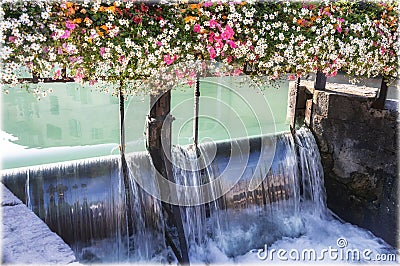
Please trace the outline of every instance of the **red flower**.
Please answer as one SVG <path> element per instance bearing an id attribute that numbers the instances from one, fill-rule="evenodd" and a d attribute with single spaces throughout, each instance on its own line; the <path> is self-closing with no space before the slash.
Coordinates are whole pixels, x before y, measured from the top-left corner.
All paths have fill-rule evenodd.
<path id="1" fill-rule="evenodd" d="M 143 3 L 142 2 L 141 8 L 142 12 L 148 12 L 149 8 L 148 6 Z"/>
<path id="2" fill-rule="evenodd" d="M 142 22 L 142 18 L 139 16 L 135 16 L 133 19 L 134 23 L 139 24 Z"/>

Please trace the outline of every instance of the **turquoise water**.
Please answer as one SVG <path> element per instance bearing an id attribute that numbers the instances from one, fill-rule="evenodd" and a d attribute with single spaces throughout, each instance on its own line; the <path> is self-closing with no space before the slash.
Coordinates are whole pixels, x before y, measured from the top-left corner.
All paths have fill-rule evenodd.
<path id="1" fill-rule="evenodd" d="M 39 100 L 31 93 L 27 93 L 25 89 L 17 88 L 9 89 L 10 93 L 1 95 L 1 111 L 2 127 L 0 133 L 2 168 L 5 169 L 109 155 L 119 153 L 118 145 L 119 141 L 119 111 L 118 98 L 106 93 L 92 90 L 74 83 L 56 83 L 52 84 L 44 84 L 42 90 L 47 91 L 47 95 Z M 208 79 L 201 82 L 201 90 L 199 118 L 199 141 L 220 140 L 264 134 L 287 130 L 286 117 L 288 82 L 282 82 L 272 88 L 263 88 L 263 93 L 269 104 L 274 118 L 272 121 L 270 112 L 259 99 L 262 95 L 254 96 L 249 94 L 252 99 L 247 104 L 243 99 L 242 95 L 235 94 L 224 81 L 222 85 L 214 80 Z M 174 117 L 172 140 L 173 144 L 187 144 L 192 143 L 193 127 L 193 88 L 180 87 L 172 90 L 172 99 L 171 112 Z M 149 106 L 149 96 L 129 96 L 126 103 L 126 138 L 128 151 L 145 151 L 145 121 Z M 271 123 L 275 123 L 276 128 Z M 53 92 L 49 93 L 50 88 Z"/>

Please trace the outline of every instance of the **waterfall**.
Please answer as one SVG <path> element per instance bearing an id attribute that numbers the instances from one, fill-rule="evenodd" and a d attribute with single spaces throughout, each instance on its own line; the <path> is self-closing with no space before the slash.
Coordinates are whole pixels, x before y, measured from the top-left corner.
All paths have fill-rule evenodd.
<path id="1" fill-rule="evenodd" d="M 124 213 L 123 209 L 119 170 L 118 156 L 105 157 L 23 168 L 2 172 L 3 183 L 14 188 L 13 184 L 20 185 L 24 183 L 25 193 L 23 198 L 25 202 L 49 227 L 53 231 L 62 237 L 72 248 L 80 260 L 94 262 L 108 260 L 108 258 L 114 258 L 110 261 L 116 261 L 125 256 L 121 237 L 124 229 L 122 225 Z M 113 248 L 105 249 L 100 248 L 108 241 Z"/>
<path id="2" fill-rule="evenodd" d="M 212 165 L 207 165 L 207 161 L 209 160 L 207 151 L 208 145 L 199 146 L 198 152 L 193 146 L 179 147 L 175 147 L 173 151 L 173 172 L 176 183 L 180 185 L 198 187 L 195 192 L 191 197 L 194 197 L 196 202 L 201 201 L 206 198 L 205 193 L 210 193 L 212 198 L 217 198 L 215 197 L 218 187 L 214 187 L 209 190 L 201 190 L 200 186 L 214 181 L 214 170 Z M 201 205 L 181 207 L 181 214 L 184 227 L 185 235 L 188 245 L 190 254 L 202 252 L 199 248 L 205 245 L 208 240 L 220 232 L 220 228 L 219 219 L 214 219 L 219 216 L 218 209 L 219 211 L 218 201 L 211 201 Z"/>
<path id="3" fill-rule="evenodd" d="M 161 207 L 161 202 L 146 191 L 143 190 L 137 183 L 135 178 L 139 178 L 145 182 L 150 183 L 154 190 L 152 191 L 158 191 L 157 185 L 154 181 L 154 172 L 147 153 L 140 152 L 131 154 L 126 158 L 128 164 L 135 164 L 141 166 L 137 168 L 130 168 L 131 170 L 138 169 L 140 170 L 136 172 L 130 172 L 130 181 L 131 203 L 130 205 L 132 208 L 131 212 L 134 232 L 130 238 L 130 244 L 129 255 L 127 261 L 132 262 L 160 262 L 164 261 L 164 257 L 168 257 L 168 252 L 166 249 L 164 233 L 164 219 Z"/>
<path id="4" fill-rule="evenodd" d="M 320 155 L 314 138 L 310 131 L 305 128 L 301 128 L 297 133 L 295 137 L 299 147 L 299 161 L 301 172 L 300 170 L 302 185 L 302 198 L 304 202 L 311 202 L 309 206 L 313 211 L 314 214 L 323 217 L 327 217 L 326 194 L 324 183 L 324 178 Z"/>
<path id="5" fill-rule="evenodd" d="M 24 201 L 49 227 L 53 231 L 62 237 L 64 241 L 71 246 L 79 260 L 85 262 L 109 262 L 148 261 L 154 258 L 156 254 L 165 249 L 162 221 L 159 202 L 143 191 L 138 187 L 133 178 L 130 187 L 132 196 L 131 200 L 134 234 L 129 238 L 125 205 L 125 193 L 121 169 L 121 162 L 119 156 L 109 156 L 97 158 L 9 170 L 2 172 L 2 181 L 20 196 Z M 25 190 L 20 192 L 21 187 Z"/>
<path id="6" fill-rule="evenodd" d="M 258 161 L 265 160 L 260 152 L 260 147 L 252 149 L 242 176 L 229 192 L 219 199 L 204 205 L 189 207 L 182 207 L 185 233 L 192 258 L 195 262 L 199 260 L 206 261 L 210 260 L 203 248 L 208 245 L 207 241 L 212 240 L 229 258 L 241 255 L 256 247 L 261 247 L 267 243 L 271 243 L 282 237 L 293 237 L 300 236 L 304 230 L 304 226 L 300 212 L 301 205 L 306 204 L 310 205 L 321 214 L 326 210 L 322 168 L 317 147 L 312 135 L 307 129 L 301 129 L 294 140 L 292 135 L 287 133 L 276 136 L 276 150 L 271 169 L 267 169 L 266 163 L 262 163 L 261 169 L 256 167 Z M 174 176 L 177 183 L 188 186 L 198 186 L 211 181 L 223 172 L 231 155 L 225 145 L 220 145 L 215 157 L 206 165 L 207 158 L 201 158 L 203 154 L 207 156 L 210 145 L 200 145 L 200 158 L 192 146 L 177 147 L 173 150 Z M 261 181 L 259 186 L 253 190 L 248 189 L 252 178 Z M 191 196 L 197 199 L 204 197 L 200 189 Z M 230 145 L 235 145 L 234 140 Z"/>
<path id="7" fill-rule="evenodd" d="M 204 199 L 214 198 L 196 206 L 181 206 L 181 214 L 191 263 L 222 263 L 244 261 L 257 257 L 253 253 L 266 245 L 279 248 L 295 243 L 299 246 L 306 245 L 314 247 L 315 243 L 331 244 L 340 235 L 347 233 L 350 240 L 355 242 L 368 241 L 368 248 L 380 249 L 384 244 L 363 231 L 334 219 L 327 208 L 323 172 L 318 148 L 311 132 L 305 128 L 301 128 L 294 137 L 289 133 L 249 139 L 249 152 L 232 153 L 232 148 L 241 140 L 232 140 L 228 142 L 200 145 L 198 151 L 191 146 L 173 147 L 172 154 L 173 174 L 177 184 L 195 187 L 212 183 L 211 189 L 195 189 L 189 196 L 193 198 L 193 202 L 200 202 Z M 169 223 L 169 214 L 163 211 L 160 199 L 162 184 L 157 184 L 155 171 L 148 152 L 127 154 L 126 160 L 129 166 L 131 215 L 133 234 L 128 234 L 127 214 L 125 192 L 121 170 L 121 159 L 117 156 L 113 156 L 2 171 L 2 182 L 27 204 L 31 209 L 71 246 L 81 262 L 131 262 L 174 263 L 173 253 L 166 243 L 165 230 L 169 230 L 174 242 L 178 242 L 176 233 Z M 263 142 L 263 138 L 276 141 L 272 165 L 268 164 L 261 147 L 272 149 L 271 142 Z M 245 163 L 240 179 L 234 182 L 228 178 L 237 170 L 235 164 L 228 163 L 232 156 L 235 163 Z M 228 179 L 218 179 L 226 169 Z M 225 188 L 233 186 L 227 193 L 221 193 Z M 178 193 L 177 198 L 184 197 Z M 257 187 L 250 186 L 256 183 Z"/>

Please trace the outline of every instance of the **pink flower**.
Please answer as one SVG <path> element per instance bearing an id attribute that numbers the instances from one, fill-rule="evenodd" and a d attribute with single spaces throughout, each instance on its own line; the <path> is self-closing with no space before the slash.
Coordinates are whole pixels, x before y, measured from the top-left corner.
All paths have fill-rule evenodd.
<path id="1" fill-rule="evenodd" d="M 103 56 L 104 56 L 105 52 L 105 47 L 101 47 L 99 50 L 100 55 Z"/>
<path id="2" fill-rule="evenodd" d="M 188 79 L 187 84 L 188 85 L 191 87 L 194 83 L 195 82 L 191 79 Z"/>
<path id="3" fill-rule="evenodd" d="M 61 55 L 62 53 L 63 55 L 63 50 L 60 46 L 59 48 L 58 46 L 57 53 Z"/>
<path id="4" fill-rule="evenodd" d="M 64 49 L 67 53 L 70 53 L 70 49 L 71 50 L 69 46 L 67 45 L 69 44 L 63 43 L 62 45 L 62 49 L 63 47 Z"/>
<path id="5" fill-rule="evenodd" d="M 89 83 L 90 86 L 92 86 L 97 83 L 97 80 L 90 80 Z"/>
<path id="6" fill-rule="evenodd" d="M 383 46 L 382 48 L 381 46 L 380 51 L 382 55 L 385 55 L 386 52 Z"/>
<path id="7" fill-rule="evenodd" d="M 57 69 L 55 72 L 54 77 L 54 79 L 58 79 L 61 78 L 61 69 Z"/>
<path id="8" fill-rule="evenodd" d="M 211 28 L 213 29 L 219 25 L 215 20 L 211 19 L 209 22 L 210 28 Z"/>
<path id="9" fill-rule="evenodd" d="M 238 76 L 244 72 L 240 69 L 238 68 L 237 68 L 235 69 L 234 70 L 233 75 L 236 76 Z"/>
<path id="10" fill-rule="evenodd" d="M 200 33 L 201 28 L 199 24 L 195 24 L 193 30 L 195 31 L 193 32 Z"/>
<path id="11" fill-rule="evenodd" d="M 215 59 L 215 58 L 217 54 L 215 50 L 212 46 L 208 46 L 207 49 L 210 55 L 210 59 Z"/>
<path id="12" fill-rule="evenodd" d="M 232 28 L 228 25 L 227 25 L 224 32 L 221 35 L 222 39 L 227 40 L 231 39 L 232 37 L 233 39 L 234 32 Z"/>
<path id="13" fill-rule="evenodd" d="M 288 80 L 295 80 L 296 78 L 296 76 L 294 75 L 289 75 L 288 78 Z"/>
<path id="14" fill-rule="evenodd" d="M 71 63 L 78 63 L 78 64 L 83 62 L 83 57 L 70 57 L 69 60 Z"/>
<path id="15" fill-rule="evenodd" d="M 69 30 L 65 30 L 63 35 L 60 36 L 61 39 L 66 39 L 70 37 L 70 31 Z"/>
<path id="16" fill-rule="evenodd" d="M 171 65 L 177 58 L 177 57 L 175 54 L 172 59 L 170 55 L 164 55 L 164 61 L 167 65 Z"/>
<path id="17" fill-rule="evenodd" d="M 211 44 L 214 40 L 214 36 L 215 36 L 214 32 L 212 32 L 209 34 L 209 38 L 208 39 Z"/>
<path id="18" fill-rule="evenodd" d="M 13 43 L 15 42 L 16 37 L 14 36 L 9 36 L 8 40 Z"/>
<path id="19" fill-rule="evenodd" d="M 203 6 L 205 7 L 209 7 L 213 5 L 213 2 L 212 1 L 208 1 L 204 3 Z"/>
<path id="20" fill-rule="evenodd" d="M 71 21 L 68 20 L 66 23 L 66 28 L 72 31 L 73 30 L 75 29 L 76 25 L 77 24 L 75 24 Z"/>
<path id="21" fill-rule="evenodd" d="M 121 64 L 123 64 L 125 57 L 124 56 L 120 56 L 118 59 L 118 62 Z"/>
<path id="22" fill-rule="evenodd" d="M 192 71 L 189 73 L 189 77 L 194 78 L 197 76 L 196 73 L 197 72 Z"/>
<path id="23" fill-rule="evenodd" d="M 342 31 L 342 28 L 339 26 L 336 28 L 339 33 L 343 32 Z"/>
<path id="24" fill-rule="evenodd" d="M 336 19 L 341 23 L 345 22 L 344 21 L 344 20 L 345 19 L 341 18 Z"/>
<path id="25" fill-rule="evenodd" d="M 227 44 L 233 49 L 235 49 L 237 46 L 235 42 L 231 40 L 227 41 Z"/>
<path id="26" fill-rule="evenodd" d="M 178 70 L 175 71 L 176 76 L 180 79 L 183 79 L 185 75 L 185 73 L 183 72 L 181 72 Z"/>
<path id="27" fill-rule="evenodd" d="M 84 75 L 81 71 L 81 69 L 78 69 L 75 75 L 74 80 L 74 81 L 78 83 L 82 83 L 84 76 Z"/>
<path id="28" fill-rule="evenodd" d="M 162 46 L 162 44 L 159 40 L 157 43 L 158 46 Z"/>

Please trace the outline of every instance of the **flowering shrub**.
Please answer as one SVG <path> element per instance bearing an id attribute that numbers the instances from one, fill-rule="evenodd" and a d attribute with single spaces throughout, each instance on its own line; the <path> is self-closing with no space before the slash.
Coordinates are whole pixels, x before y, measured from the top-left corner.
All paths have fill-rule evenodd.
<path id="1" fill-rule="evenodd" d="M 144 80 L 163 69 L 170 68 L 183 62 L 187 65 L 198 60 L 210 60 L 231 66 L 232 73 L 239 74 L 246 68 L 254 76 L 266 76 L 268 80 L 274 80 L 287 73 L 293 74 L 292 78 L 319 70 L 330 76 L 334 76 L 340 70 L 352 75 L 372 77 L 379 75 L 390 77 L 398 77 L 398 53 L 399 49 L 398 6 L 396 2 L 355 2 L 351 1 L 329 2 L 265 2 L 226 0 L 191 3 L 179 1 L 167 4 L 149 2 L 95 1 L 74 2 L 24 1 L 3 0 L 0 12 L 2 18 L 0 35 L 3 46 L 0 50 L 0 55 L 3 65 L 0 78 L 2 83 L 16 84 L 20 82 L 18 71 L 23 65 L 41 77 L 49 76 L 60 77 L 62 68 L 68 69 L 70 75 L 78 82 L 88 81 L 92 85 L 102 81 L 113 81 Z M 178 78 L 186 77 L 190 85 L 193 81 L 193 71 L 176 68 Z"/>

